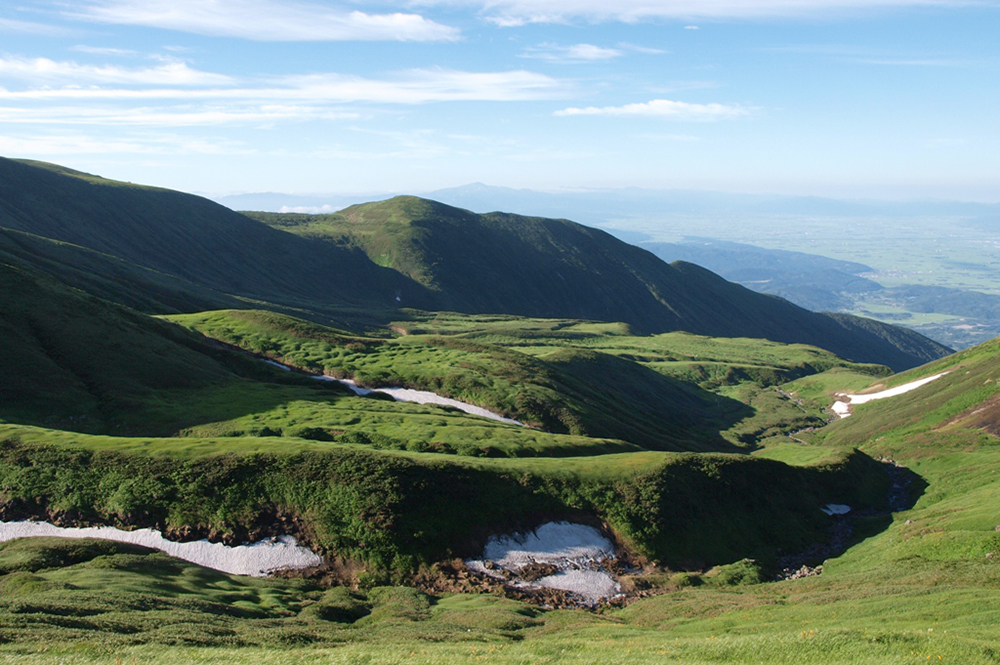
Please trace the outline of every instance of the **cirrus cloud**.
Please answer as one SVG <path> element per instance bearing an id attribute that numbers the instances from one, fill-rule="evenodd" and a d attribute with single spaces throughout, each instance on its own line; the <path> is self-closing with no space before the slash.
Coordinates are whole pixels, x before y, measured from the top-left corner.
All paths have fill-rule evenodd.
<path id="1" fill-rule="evenodd" d="M 539 59 L 554 63 L 571 64 L 608 60 L 624 55 L 621 50 L 593 45 L 584 43 L 567 46 L 546 43 L 526 49 L 520 56 L 526 58 Z"/>
<path id="2" fill-rule="evenodd" d="M 234 37 L 258 41 L 363 41 L 386 40 L 411 41 L 453 41 L 459 38 L 459 30 L 411 13 L 372 14 L 356 10 L 332 10 L 325 5 L 261 0 L 92 0 L 68 13 L 69 17 L 103 23 L 145 26 L 215 36 Z"/>
<path id="3" fill-rule="evenodd" d="M 578 116 L 582 115 L 644 117 L 654 117 L 678 120 L 695 121 L 708 121 L 732 118 L 748 115 L 752 110 L 744 106 L 715 103 L 702 104 L 662 99 L 657 99 L 643 103 L 636 103 L 613 107 L 600 107 L 568 108 L 554 112 L 555 116 Z"/>
<path id="4" fill-rule="evenodd" d="M 896 8 L 933 7 L 1000 6 L 997 0 L 620 0 L 614 3 L 603 0 L 419 0 L 414 4 L 477 7 L 487 19 L 500 26 L 516 26 L 531 23 L 558 23 L 576 20 L 600 22 L 615 21 L 630 23 L 653 19 L 742 19 L 788 17 L 810 17 L 849 12 L 853 13 Z"/>
<path id="5" fill-rule="evenodd" d="M 190 86 L 225 85 L 232 83 L 232 79 L 228 76 L 196 70 L 179 61 L 169 61 L 154 67 L 131 68 L 107 65 L 87 65 L 69 61 L 57 61 L 42 57 L 30 58 L 12 56 L 0 58 L 0 77 L 29 81 L 33 84 L 71 83 L 75 86 L 82 84 L 125 84 Z"/>

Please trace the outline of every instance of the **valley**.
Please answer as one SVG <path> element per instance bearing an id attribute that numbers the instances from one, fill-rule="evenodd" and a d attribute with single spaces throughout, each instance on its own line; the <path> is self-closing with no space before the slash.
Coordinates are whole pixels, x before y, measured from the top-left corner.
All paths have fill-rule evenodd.
<path id="1" fill-rule="evenodd" d="M 846 314 L 822 315 L 731 282 L 692 262 L 667 263 L 604 232 L 571 221 L 504 213 L 482 214 L 406 195 L 325 214 L 237 213 L 192 195 L 112 181 L 49 164 L 0 158 L 0 521 L 158 531 L 170 541 L 232 546 L 293 537 L 323 563 L 262 578 L 222 572 L 131 543 L 40 536 L 0 542 L 0 662 L 521 663 L 995 663 L 1000 597 L 1000 444 L 1000 343 L 990 341 L 957 351 L 905 328 Z M 514 584 L 517 575 L 541 579 L 568 572 L 608 575 L 614 592 L 582 597 L 565 588 Z M 561 569 L 530 546 L 547 538 L 587 549 Z M 387 387 L 424 393 L 425 403 L 394 400 Z M 839 419 L 831 404 L 850 397 L 850 417 Z M 486 410 L 500 419 L 467 413 L 444 399 Z M 783 571 L 791 560 L 807 569 L 800 577 Z M 575 534 L 552 536 L 553 523 Z"/>

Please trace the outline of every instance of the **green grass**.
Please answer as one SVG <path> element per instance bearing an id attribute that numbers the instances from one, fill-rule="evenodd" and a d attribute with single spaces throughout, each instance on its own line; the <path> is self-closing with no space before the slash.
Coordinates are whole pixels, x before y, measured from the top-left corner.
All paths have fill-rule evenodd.
<path id="1" fill-rule="evenodd" d="M 363 338 L 269 312 L 240 310 L 173 316 L 169 319 L 213 338 L 312 372 L 350 378 L 367 387 L 394 385 L 423 389 L 481 406 L 552 432 L 622 440 L 650 449 L 724 451 L 751 446 L 762 436 L 819 423 L 816 419 L 773 398 L 774 391 L 755 394 L 708 392 L 709 388 L 738 384 L 769 385 L 834 366 L 859 367 L 813 347 L 755 343 L 750 340 L 719 341 L 680 333 L 643 337 L 621 336 L 621 329 L 567 322 L 528 322 L 529 331 L 517 338 L 510 319 L 465 317 L 463 335 L 410 335 L 392 340 Z M 719 370 L 707 379 L 700 370 L 707 365 Z M 452 316 L 450 330 L 460 325 Z"/>
<path id="2" fill-rule="evenodd" d="M 89 561 L 85 555 L 64 568 L 14 573 L 19 591 L 0 600 L 6 644 L 0 644 L 0 661 L 33 663 L 172 662 L 391 663 L 608 663 L 769 663 L 994 663 L 997 655 L 994 634 L 1000 612 L 995 564 L 967 565 L 960 569 L 913 560 L 884 570 L 883 576 L 839 573 L 793 582 L 732 587 L 690 587 L 597 615 L 582 611 L 550 611 L 490 596 L 448 595 L 434 599 L 409 589 L 376 588 L 369 591 L 321 590 L 301 582 L 248 580 L 214 573 L 155 554 L 133 554 L 116 544 Z M 0 548 L 0 565 L 26 549 L 53 558 L 49 545 L 36 542 Z M 65 605 L 71 583 L 73 605 Z M 95 547 L 76 543 L 77 550 Z"/>
<path id="3" fill-rule="evenodd" d="M 192 440 L 83 437 L 7 426 L 0 447 L 0 499 L 12 512 L 31 511 L 118 524 L 164 524 L 168 529 L 246 537 L 280 513 L 296 515 L 313 540 L 327 551 L 363 561 L 377 574 L 405 573 L 420 563 L 430 563 L 467 550 L 495 529 L 530 524 L 544 516 L 594 515 L 608 523 L 623 543 L 645 557 L 671 562 L 718 563 L 747 556 L 770 558 L 778 545 L 799 546 L 818 536 L 828 521 L 817 508 L 829 501 L 879 505 L 883 480 L 875 463 L 860 455 L 846 455 L 818 466 L 800 467 L 745 456 L 652 453 L 622 454 L 582 458 L 476 459 L 429 453 L 379 451 L 359 446 L 273 438 Z M 769 491 L 772 482 L 781 482 L 784 492 Z M 709 506 L 702 499 L 708 492 L 715 497 Z"/>
<path id="4" fill-rule="evenodd" d="M 915 507 L 891 517 L 859 517 L 854 545 L 842 556 L 826 561 L 822 577 L 779 583 L 719 585 L 725 574 L 694 575 L 706 582 L 598 613 L 546 610 L 491 596 L 425 596 L 410 589 L 324 590 L 301 581 L 247 580 L 210 572 L 157 555 L 105 551 L 89 560 L 62 566 L 52 543 L 23 541 L 0 548 L 0 662 L 220 662 L 523 663 L 546 662 L 587 663 L 860 663 L 996 663 L 997 583 L 1000 517 L 1000 450 L 995 437 L 958 418 L 994 395 L 996 349 L 990 345 L 901 376 L 877 377 L 840 366 L 778 387 L 820 404 L 834 391 L 857 391 L 878 381 L 888 387 L 949 368 L 952 373 L 920 391 L 857 408 L 854 416 L 817 433 L 814 445 L 770 442 L 752 457 L 644 452 L 561 458 L 474 458 L 404 451 L 373 451 L 368 445 L 326 442 L 290 437 L 241 437 L 144 439 L 91 436 L 9 425 L 0 430 L 5 458 L 0 465 L 4 498 L 60 497 L 48 505 L 64 516 L 89 507 L 105 522 L 160 513 L 163 524 L 189 524 L 206 531 L 241 533 L 272 505 L 295 508 L 313 529 L 315 540 L 368 561 L 369 570 L 390 572 L 449 555 L 407 535 L 420 531 L 433 542 L 461 542 L 455 523 L 477 536 L 530 523 L 540 515 L 597 514 L 628 546 L 678 568 L 732 562 L 749 555 L 767 560 L 767 547 L 794 533 L 806 538 L 783 543 L 791 550 L 819 536 L 825 522 L 797 522 L 827 502 L 876 505 L 885 488 L 873 462 L 849 451 L 855 445 L 904 460 L 915 474 Z M 724 390 L 777 390 L 752 383 L 735 383 Z M 325 494 L 303 476 L 329 478 Z M 348 533 L 366 540 L 365 549 L 352 549 Z"/>

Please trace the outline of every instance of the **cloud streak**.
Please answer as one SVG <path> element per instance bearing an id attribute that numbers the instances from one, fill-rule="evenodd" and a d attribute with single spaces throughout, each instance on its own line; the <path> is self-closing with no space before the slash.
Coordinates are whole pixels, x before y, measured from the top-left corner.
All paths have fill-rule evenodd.
<path id="1" fill-rule="evenodd" d="M 4 18 L 0 17 L 0 32 L 37 35 L 53 37 L 68 36 L 72 32 L 61 27 L 45 24 Z"/>
<path id="2" fill-rule="evenodd" d="M 568 108 L 555 112 L 554 116 L 600 116 L 661 118 L 686 121 L 711 121 L 735 118 L 748 115 L 751 111 L 745 107 L 737 105 L 728 105 L 716 103 L 700 104 L 662 99 L 657 99 L 649 102 L 629 104 L 615 107 L 598 107 Z"/>
<path id="3" fill-rule="evenodd" d="M 544 60 L 549 62 L 563 64 L 576 64 L 614 59 L 623 55 L 622 50 L 597 46 L 589 44 L 579 44 L 568 46 L 560 46 L 555 44 L 548 43 L 527 49 L 522 53 L 520 57 Z"/>
<path id="4" fill-rule="evenodd" d="M 410 41 L 452 41 L 460 38 L 459 30 L 411 13 L 372 14 L 360 11 L 331 10 L 326 5 L 257 0 L 92 0 L 87 4 L 66 14 L 72 18 L 102 23 L 144 26 L 213 36 L 232 37 L 258 41 L 366 41 L 387 40 Z"/>
<path id="5" fill-rule="evenodd" d="M 575 20 L 582 20 L 598 22 L 615 21 L 630 23 L 653 19 L 737 19 L 799 17 L 808 17 L 848 12 L 853 13 L 897 8 L 936 7 L 1000 6 L 996 0 L 623 0 L 616 2 L 601 0 L 425 0 L 418 4 L 463 6 L 478 8 L 491 22 L 503 26 L 516 26 L 531 23 L 559 23 Z"/>
<path id="6" fill-rule="evenodd" d="M 126 84 L 192 86 L 221 85 L 231 84 L 234 80 L 227 76 L 192 69 L 185 63 L 174 60 L 155 67 L 133 68 L 104 65 L 84 65 L 69 61 L 56 61 L 46 58 L 0 57 L 0 77 L 29 81 L 33 84 L 50 84 L 67 83 L 77 86 L 84 84 Z"/>
<path id="7" fill-rule="evenodd" d="M 377 79 L 341 74 L 294 75 L 256 82 L 241 82 L 233 87 L 183 88 L 82 87 L 77 85 L 14 90 L 0 88 L 0 100 L 144 100 L 171 99 L 180 101 L 199 100 L 275 100 L 281 102 L 362 102 L 396 104 L 414 104 L 455 101 L 519 101 L 557 98 L 564 96 L 565 83 L 547 76 L 523 70 L 500 72 L 471 72 L 440 68 L 406 70 L 391 79 Z M 37 69 L 44 72 L 51 65 L 53 78 L 63 78 L 75 69 L 63 63 L 8 60 L 0 61 L 0 73 L 16 76 Z M 121 79 L 114 82 L 138 83 L 139 70 L 120 71 L 116 68 L 82 68 L 92 81 L 102 77 Z M 162 75 L 163 80 L 145 82 L 166 85 L 192 71 L 181 67 L 177 76 L 172 67 L 147 70 Z M 192 77 L 195 82 L 220 75 L 199 73 Z M 221 83 L 236 83 L 227 77 L 219 77 Z"/>
<path id="8" fill-rule="evenodd" d="M 508 102 L 565 98 L 571 86 L 563 81 L 529 71 L 473 72 L 439 68 L 407 70 L 385 78 L 371 78 L 333 73 L 242 80 L 189 68 L 185 63 L 173 62 L 154 67 L 132 68 L 104 65 L 96 66 L 34 58 L 0 58 L 0 80 L 22 83 L 17 89 L 0 87 L 0 122 L 28 125 L 185 126 L 356 119 L 363 117 L 356 105 L 414 105 L 442 102 Z"/>

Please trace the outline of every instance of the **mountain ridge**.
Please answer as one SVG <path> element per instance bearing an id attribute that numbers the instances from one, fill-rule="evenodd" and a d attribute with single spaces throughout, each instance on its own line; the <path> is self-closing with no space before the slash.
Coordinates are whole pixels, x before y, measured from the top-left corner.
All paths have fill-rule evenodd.
<path id="1" fill-rule="evenodd" d="M 620 241 L 607 232 L 568 221 L 495 212 L 480 214 L 417 197 L 401 196 L 382 201 L 351 206 L 338 213 L 319 215 L 267 213 L 244 213 L 279 229 L 342 246 L 361 247 L 374 262 L 393 268 L 439 295 L 439 308 L 470 313 L 505 313 L 533 317 L 574 318 L 625 322 L 643 334 L 679 330 L 710 336 L 767 338 L 779 342 L 812 344 L 859 362 L 879 362 L 900 370 L 950 353 L 948 348 L 900 328 L 850 317 L 833 318 L 808 311 L 779 298 L 756 293 L 690 263 L 666 264 L 649 251 Z M 899 336 L 903 349 L 896 348 L 895 336 Z"/>

